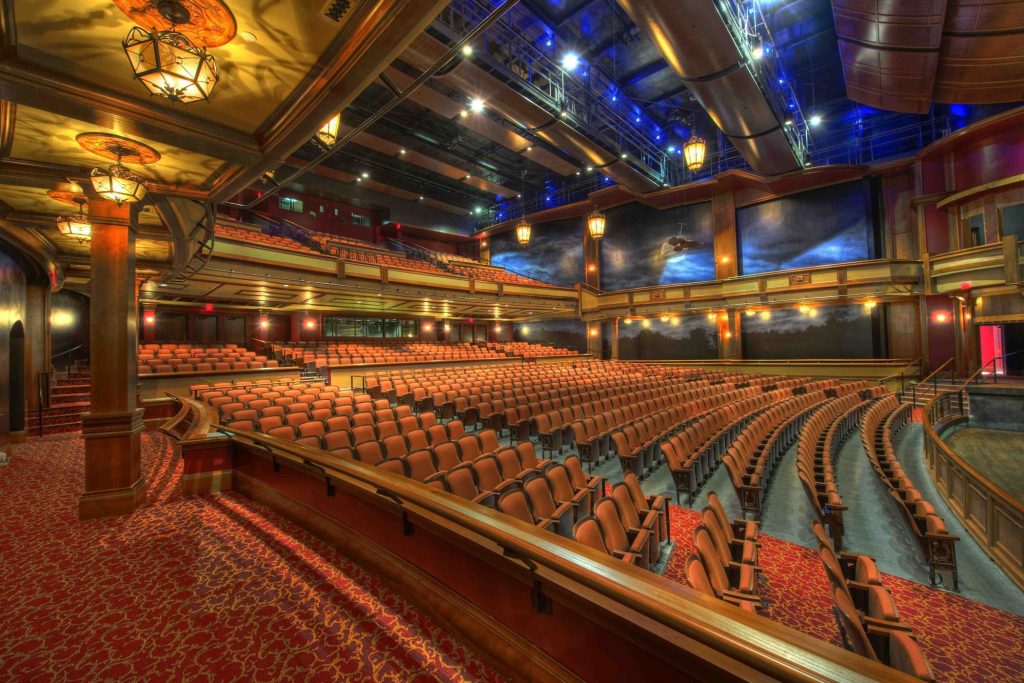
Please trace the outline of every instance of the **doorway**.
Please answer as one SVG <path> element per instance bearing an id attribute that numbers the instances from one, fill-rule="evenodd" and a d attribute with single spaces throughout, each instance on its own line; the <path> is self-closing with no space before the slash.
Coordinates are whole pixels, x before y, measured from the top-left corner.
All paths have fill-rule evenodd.
<path id="1" fill-rule="evenodd" d="M 26 428 L 25 363 L 25 338 L 23 324 L 18 320 L 11 329 L 9 339 L 9 372 L 8 376 L 9 394 L 9 429 L 10 433 L 24 432 Z"/>

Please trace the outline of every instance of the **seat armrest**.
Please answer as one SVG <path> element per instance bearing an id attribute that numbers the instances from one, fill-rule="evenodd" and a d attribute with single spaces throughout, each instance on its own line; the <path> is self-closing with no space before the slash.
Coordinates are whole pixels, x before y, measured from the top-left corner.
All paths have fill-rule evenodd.
<path id="1" fill-rule="evenodd" d="M 493 492 L 484 492 L 473 498 L 473 502 L 481 504 L 488 507 L 494 508 L 496 505 L 496 501 L 497 495 Z"/>
<path id="2" fill-rule="evenodd" d="M 633 552 L 626 552 L 614 550 L 610 553 L 615 557 L 634 565 L 638 565 L 640 558 L 640 554 Z"/>
<path id="3" fill-rule="evenodd" d="M 649 541 L 650 535 L 646 530 L 634 530 L 636 534 L 630 534 L 631 540 L 630 552 L 643 553 L 646 546 Z"/>
<path id="4" fill-rule="evenodd" d="M 870 634 L 884 635 L 890 632 L 898 631 L 908 633 L 913 633 L 912 627 L 902 622 L 896 621 L 892 621 L 865 616 L 863 619 L 866 631 Z"/>

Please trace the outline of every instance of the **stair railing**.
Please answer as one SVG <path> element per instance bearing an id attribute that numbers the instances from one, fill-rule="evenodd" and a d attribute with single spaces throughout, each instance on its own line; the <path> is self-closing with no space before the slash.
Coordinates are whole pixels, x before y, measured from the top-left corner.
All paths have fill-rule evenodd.
<path id="1" fill-rule="evenodd" d="M 44 410 L 50 407 L 51 395 L 51 386 L 52 372 L 41 372 L 37 374 L 37 397 L 38 401 L 37 410 L 37 421 L 38 435 L 43 437 L 44 429 L 43 422 Z"/>
<path id="2" fill-rule="evenodd" d="M 878 380 L 879 385 L 886 385 L 889 381 L 898 379 L 900 383 L 899 395 L 901 398 L 905 391 L 905 383 L 908 371 L 913 367 L 919 372 L 922 359 L 918 357 L 895 373 L 889 375 Z"/>
<path id="3" fill-rule="evenodd" d="M 950 358 L 924 378 L 912 385 L 912 404 L 917 406 L 917 387 L 921 385 L 926 385 L 931 381 L 933 389 L 933 394 L 938 395 L 937 386 L 940 375 L 949 368 L 950 376 L 951 381 L 955 379 L 955 366 L 951 367 L 954 362 L 955 358 Z"/>
<path id="4" fill-rule="evenodd" d="M 56 373 L 61 372 L 68 373 L 72 362 L 69 360 L 62 371 L 58 371 L 56 360 L 69 357 L 73 353 L 85 347 L 85 344 L 79 344 L 79 345 L 53 355 L 52 354 L 50 362 L 51 370 Z"/>
<path id="5" fill-rule="evenodd" d="M 1024 353 L 1024 349 L 1020 349 L 1015 351 L 994 357 L 986 363 L 982 365 L 975 371 L 962 383 L 957 391 L 960 408 L 960 413 L 964 413 L 964 397 L 967 391 L 969 385 L 973 383 L 977 384 L 983 381 L 985 376 L 984 372 L 989 366 L 993 366 L 991 375 L 993 384 L 998 383 L 998 366 L 999 362 L 1004 362 L 1006 358 L 1022 353 Z"/>

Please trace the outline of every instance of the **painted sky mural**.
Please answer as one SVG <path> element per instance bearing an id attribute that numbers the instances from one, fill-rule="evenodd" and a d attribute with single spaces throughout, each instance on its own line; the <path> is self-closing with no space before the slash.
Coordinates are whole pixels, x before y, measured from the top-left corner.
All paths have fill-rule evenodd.
<path id="1" fill-rule="evenodd" d="M 736 214 L 740 251 L 740 273 L 746 274 L 847 262 L 874 257 L 874 224 L 870 182 L 856 181 L 786 197 L 739 209 Z"/>
<path id="2" fill-rule="evenodd" d="M 495 235 L 491 239 L 491 263 L 528 277 L 538 279 L 555 285 L 571 287 L 582 280 L 583 268 L 582 219 L 578 217 L 534 225 L 530 244 L 522 248 L 516 240 L 514 230 Z"/>
<path id="3" fill-rule="evenodd" d="M 611 290 L 709 280 L 716 278 L 713 248 L 713 231 L 710 202 L 695 204 L 660 210 L 637 203 L 633 203 L 604 211 L 607 217 L 606 232 L 601 244 L 602 266 L 602 289 Z M 684 252 L 674 252 L 667 241 L 681 232 L 688 239 L 700 242 L 700 246 L 690 248 Z"/>
<path id="4" fill-rule="evenodd" d="M 706 316 L 691 316 L 678 317 L 663 323 L 660 319 L 650 319 L 627 324 L 619 322 L 619 357 L 623 360 L 689 360 L 717 358 L 717 323 L 708 320 Z"/>
<path id="5" fill-rule="evenodd" d="M 742 345 L 744 358 L 754 359 L 817 358 L 871 358 L 880 355 L 876 340 L 879 336 L 876 331 L 882 306 L 869 310 L 860 305 L 819 306 L 805 312 L 795 309 L 779 309 L 742 318 Z"/>

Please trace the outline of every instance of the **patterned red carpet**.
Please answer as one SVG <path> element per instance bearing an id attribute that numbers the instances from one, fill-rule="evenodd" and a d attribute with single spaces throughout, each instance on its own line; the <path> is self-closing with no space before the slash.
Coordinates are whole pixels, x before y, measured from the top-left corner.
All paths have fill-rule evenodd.
<path id="1" fill-rule="evenodd" d="M 497 681 L 501 678 L 428 618 L 326 544 L 251 501 L 231 494 L 182 499 L 177 494 L 180 461 L 172 456 L 170 443 L 163 436 L 144 434 L 144 469 L 149 486 L 149 504 L 126 519 L 77 521 L 77 496 L 82 486 L 82 441 L 75 435 L 55 435 L 17 446 L 11 464 L 0 470 L 0 606 L 0 680 L 222 680 Z"/>
<path id="2" fill-rule="evenodd" d="M 1024 618 L 944 591 L 886 574 L 882 581 L 893 594 L 902 620 L 910 625 L 928 656 L 937 680 L 945 682 L 1024 681 Z M 759 557 L 769 583 L 764 588 L 769 618 L 813 636 L 841 646 L 841 639 L 832 614 L 828 582 L 819 558 L 808 548 L 763 535 Z M 693 553 L 692 532 L 701 521 L 698 511 L 672 506 L 672 534 L 677 545 L 665 573 L 666 577 L 685 584 L 684 561 Z"/>

